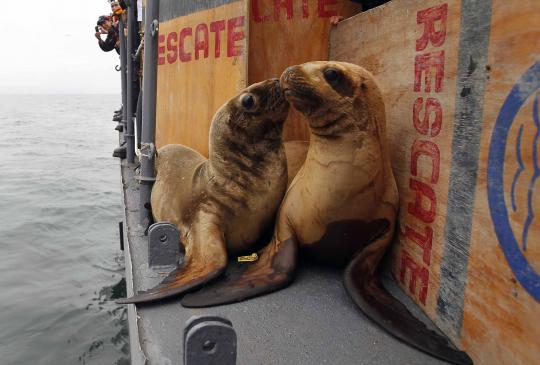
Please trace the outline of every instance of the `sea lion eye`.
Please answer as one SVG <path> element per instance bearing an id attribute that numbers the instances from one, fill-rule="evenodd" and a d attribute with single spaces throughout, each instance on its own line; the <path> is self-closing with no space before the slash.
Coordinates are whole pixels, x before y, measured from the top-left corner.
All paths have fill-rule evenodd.
<path id="1" fill-rule="evenodd" d="M 244 108 L 248 109 L 252 108 L 255 103 L 253 96 L 249 94 L 245 94 L 241 99 L 241 103 Z"/>
<path id="2" fill-rule="evenodd" d="M 323 73 L 324 77 L 328 83 L 333 84 L 337 82 L 340 77 L 340 74 L 338 70 L 331 68 L 329 68 L 323 71 Z"/>

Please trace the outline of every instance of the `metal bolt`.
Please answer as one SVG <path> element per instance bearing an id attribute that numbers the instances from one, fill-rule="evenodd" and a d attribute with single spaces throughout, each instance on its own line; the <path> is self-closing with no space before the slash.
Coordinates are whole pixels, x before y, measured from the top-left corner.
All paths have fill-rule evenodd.
<path id="1" fill-rule="evenodd" d="M 154 38 L 158 33 L 159 29 L 159 21 L 156 19 L 154 19 L 151 24 L 151 34 Z"/>
<path id="2" fill-rule="evenodd" d="M 215 350 L 215 346 L 216 346 L 215 342 L 208 340 L 203 343 L 203 350 L 207 352 L 213 352 L 211 351 Z"/>
<path id="3" fill-rule="evenodd" d="M 166 243 L 168 239 L 167 235 L 163 235 L 161 236 L 160 237 L 160 242 L 162 243 Z"/>

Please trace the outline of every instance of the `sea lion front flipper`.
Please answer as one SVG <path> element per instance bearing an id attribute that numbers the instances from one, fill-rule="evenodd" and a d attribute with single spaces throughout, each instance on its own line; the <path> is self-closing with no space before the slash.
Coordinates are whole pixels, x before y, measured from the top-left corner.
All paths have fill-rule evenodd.
<path id="1" fill-rule="evenodd" d="M 184 307 L 206 307 L 239 302 L 251 298 L 276 291 L 286 286 L 292 282 L 295 268 L 298 248 L 296 242 L 293 238 L 280 242 L 274 237 L 269 245 L 260 252 L 258 261 L 250 264 L 235 264 L 227 272 L 225 279 L 204 287 L 200 291 L 184 296 L 181 302 Z"/>
<path id="2" fill-rule="evenodd" d="M 423 323 L 412 315 L 404 305 L 387 292 L 376 276 L 375 271 L 393 234 L 393 228 L 364 249 L 350 262 L 345 271 L 345 287 L 351 297 L 364 314 L 396 338 L 426 353 L 454 364 L 467 365 L 474 363 L 465 352 L 455 349 L 448 339 L 431 330 Z"/>
<path id="3" fill-rule="evenodd" d="M 227 262 L 227 256 L 223 233 L 215 223 L 208 223 L 206 224 L 199 224 L 200 228 L 193 231 L 192 242 L 186 248 L 185 264 L 181 267 L 171 272 L 160 284 L 153 288 L 140 293 L 133 297 L 124 299 L 116 300 L 117 304 L 144 303 L 164 299 L 196 289 L 207 282 L 212 280 L 218 277 L 224 273 Z"/>

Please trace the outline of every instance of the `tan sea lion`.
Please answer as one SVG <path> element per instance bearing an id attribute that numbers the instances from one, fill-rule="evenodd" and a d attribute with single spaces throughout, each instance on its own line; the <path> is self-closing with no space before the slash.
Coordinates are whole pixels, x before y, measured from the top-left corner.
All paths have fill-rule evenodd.
<path id="1" fill-rule="evenodd" d="M 305 160 L 310 142 L 306 141 L 295 140 L 285 142 L 284 145 L 287 162 L 288 178 L 288 182 L 287 186 L 290 186 L 294 178 L 302 166 Z"/>
<path id="2" fill-rule="evenodd" d="M 151 204 L 155 221 L 169 221 L 178 227 L 185 250 L 184 265 L 171 273 L 159 286 L 130 298 L 119 300 L 120 304 L 148 302 L 180 294 L 193 289 L 222 274 L 226 268 L 228 254 L 237 254 L 249 248 L 272 223 L 287 186 L 287 168 L 282 136 L 283 125 L 288 113 L 289 105 L 283 96 L 278 78 L 252 85 L 221 107 L 215 115 L 211 126 L 209 140 L 209 160 L 190 148 L 180 145 L 166 145 L 159 150 L 156 165 L 157 173 L 151 196 Z"/>
<path id="3" fill-rule="evenodd" d="M 431 331 L 383 288 L 376 274 L 380 261 L 391 244 L 398 210 L 398 192 L 391 166 L 386 138 L 385 111 L 382 95 L 372 75 L 364 69 L 356 65 L 338 62 L 312 62 L 288 68 L 281 77 L 281 84 L 287 98 L 294 107 L 308 118 L 311 136 L 307 158 L 287 191 L 279 211 L 273 237 L 270 243 L 260 254 L 259 260 L 227 278 L 183 298 L 182 305 L 189 307 L 198 307 L 236 302 L 277 290 L 291 283 L 296 266 L 298 248 L 302 248 L 310 256 L 320 261 L 336 264 L 348 264 L 345 273 L 345 287 L 356 304 L 369 317 L 399 339 L 435 356 L 458 364 L 472 364 L 470 358 L 463 352 L 453 349 L 447 339 Z"/>

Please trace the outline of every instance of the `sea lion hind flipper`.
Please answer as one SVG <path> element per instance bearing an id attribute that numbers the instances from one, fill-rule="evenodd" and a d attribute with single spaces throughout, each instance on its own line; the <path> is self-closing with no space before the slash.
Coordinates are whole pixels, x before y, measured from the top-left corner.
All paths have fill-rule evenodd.
<path id="1" fill-rule="evenodd" d="M 196 289 L 205 283 L 210 281 L 218 277 L 223 274 L 224 268 L 217 269 L 203 274 L 197 270 L 184 267 L 175 270 L 168 275 L 160 284 L 153 288 L 146 291 L 139 292 L 138 294 L 130 298 L 120 299 L 115 302 L 118 304 L 129 304 L 148 303 L 168 298 L 188 292 Z"/>
<path id="2" fill-rule="evenodd" d="M 120 299 L 115 302 L 119 304 L 130 304 L 151 302 L 171 297 L 195 290 L 204 284 L 222 275 L 226 270 L 227 257 L 223 235 L 219 228 L 209 225 L 205 227 L 205 234 L 200 234 L 194 233 L 194 237 L 199 237 L 190 244 L 193 248 L 186 253 L 185 264 L 171 272 L 159 285 L 146 291 L 140 292 L 136 295 L 130 298 Z"/>
<path id="3" fill-rule="evenodd" d="M 207 286 L 196 292 L 184 296 L 181 302 L 183 306 L 193 308 L 214 306 L 239 302 L 276 291 L 292 283 L 295 268 L 298 247 L 294 239 L 290 239 L 278 244 L 274 238 L 269 245 L 259 253 L 259 260 L 254 263 L 238 263 L 230 264 L 226 274 L 223 278 Z"/>
<path id="4" fill-rule="evenodd" d="M 458 365 L 473 365 L 472 360 L 465 352 L 455 349 L 448 339 L 430 329 L 422 322 L 411 314 L 408 309 L 385 289 L 375 275 L 375 269 L 386 245 L 381 245 L 376 241 L 367 247 L 350 262 L 345 271 L 345 288 L 355 303 L 365 315 L 399 340 L 435 357 Z"/>

